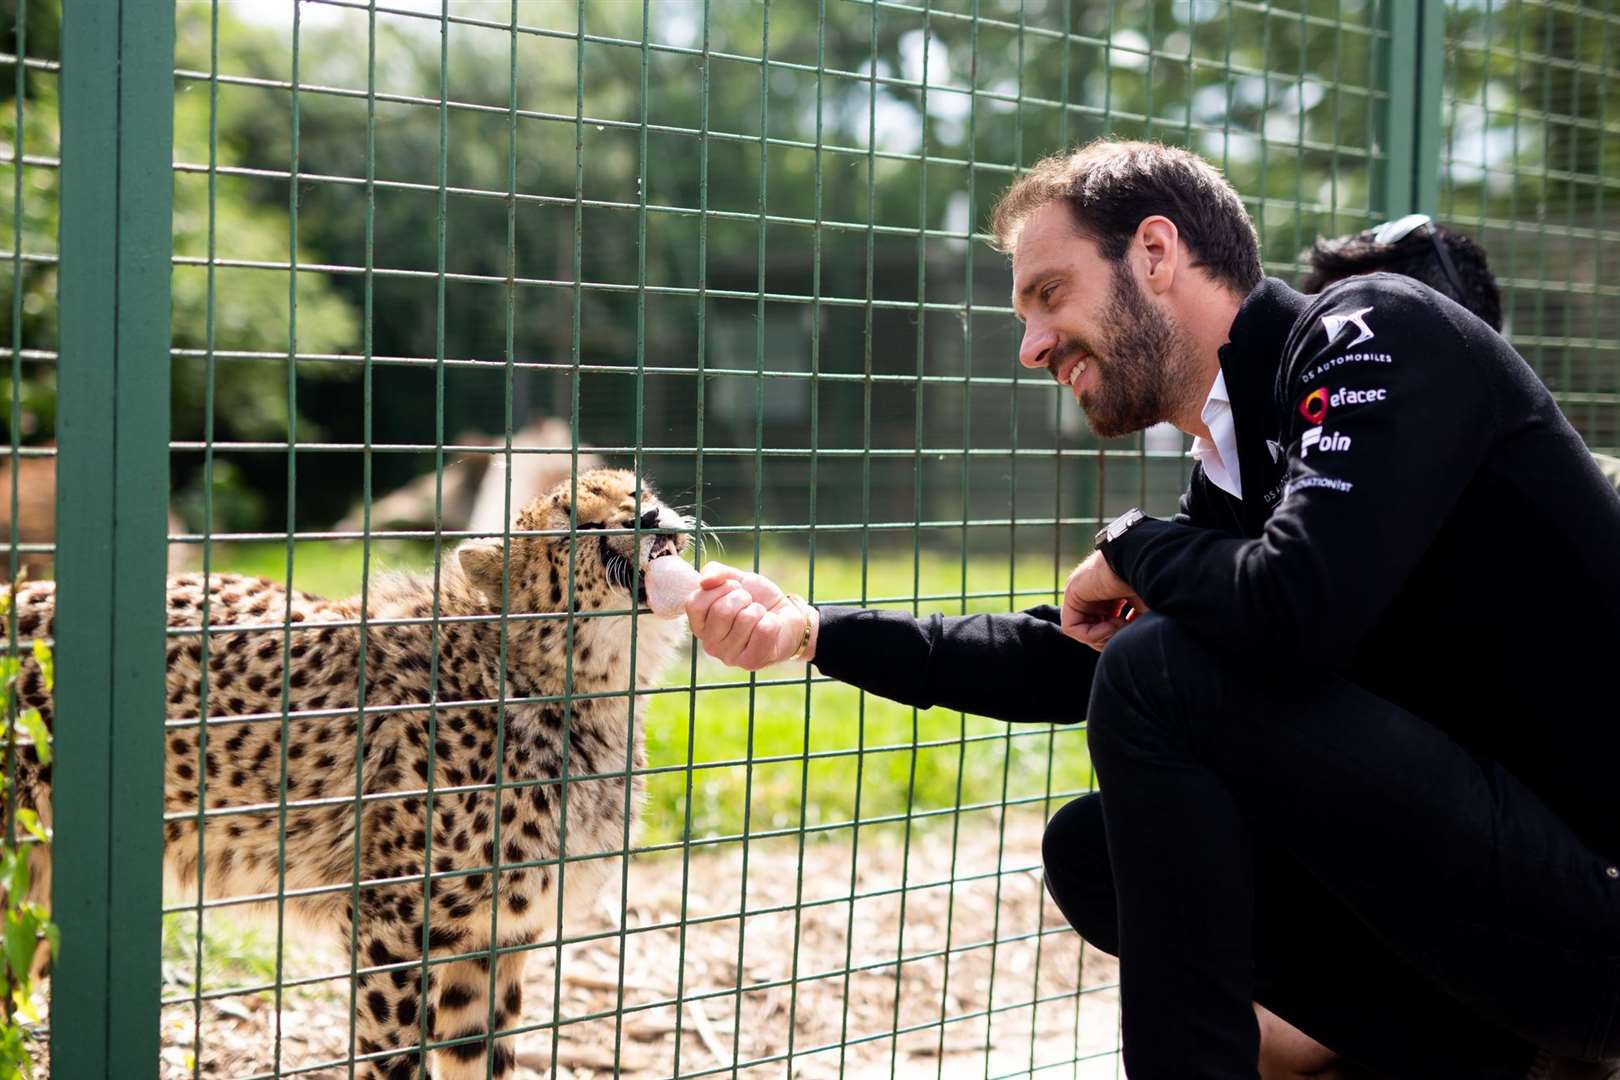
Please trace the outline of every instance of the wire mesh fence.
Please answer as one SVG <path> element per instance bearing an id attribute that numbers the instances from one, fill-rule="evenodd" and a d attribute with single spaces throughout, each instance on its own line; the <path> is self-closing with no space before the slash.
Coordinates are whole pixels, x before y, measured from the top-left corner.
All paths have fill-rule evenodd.
<path id="1" fill-rule="evenodd" d="M 10 580 L 157 581 L 136 533 L 111 525 L 112 577 L 90 575 L 86 542 L 53 559 L 53 521 L 94 529 L 80 503 L 106 493 L 167 508 L 168 631 L 138 588 L 100 616 L 125 629 L 98 654 L 62 608 L 66 657 L 113 659 L 105 700 L 132 717 L 97 759 L 127 787 L 80 802 L 103 777 L 71 754 L 111 720 L 70 721 L 58 694 L 57 859 L 74 813 L 107 818 L 93 837 L 117 852 L 135 787 L 153 800 L 149 875 L 57 868 L 59 922 L 132 927 L 143 946 L 94 979 L 68 960 L 102 1056 L 73 1075 L 220 1077 L 415 1075 L 413 1048 L 437 1050 L 438 1075 L 1117 1075 L 1113 960 L 1080 944 L 1040 885 L 1040 826 L 1059 804 L 1093 787 L 1082 726 L 1019 727 L 897 706 L 792 666 L 748 677 L 666 644 L 669 624 L 630 615 L 645 545 L 670 541 L 766 574 L 817 602 L 965 613 L 1050 603 L 1100 522 L 1132 504 L 1168 513 L 1188 470 L 1179 432 L 1097 441 L 1048 381 L 1019 371 L 1007 267 L 978 232 L 997 194 L 1042 153 L 1108 133 L 1185 144 L 1222 166 L 1251 209 L 1268 273 L 1292 279 L 1309 242 L 1422 208 L 1481 238 L 1505 287 L 1510 333 L 1595 449 L 1619 444 L 1612 275 L 1604 262 L 1619 169 L 1612 39 L 1620 13 L 1602 3 L 1165 0 L 622 4 L 309 1 L 268 4 L 181 3 L 163 26 L 160 100 L 173 122 L 166 357 L 146 359 L 167 415 L 68 348 L 98 298 L 70 291 L 69 230 L 94 221 L 97 195 L 72 192 L 71 134 L 92 129 L 88 89 L 72 99 L 74 10 L 18 0 L 9 15 L 8 274 Z M 140 448 L 86 422 L 97 394 L 128 438 L 161 419 L 156 484 L 57 491 L 54 446 L 89 463 L 60 477 L 89 485 L 104 447 Z M 161 758 L 157 699 L 118 702 L 118 657 L 160 636 L 170 674 Z M 123 112 L 113 169 L 137 170 L 143 131 Z M 54 1059 L 87 1062 L 57 997 Z M 158 909 L 157 829 L 172 882 Z M 135 264 L 120 262 L 107 281 L 137 284 Z"/>
<path id="2" fill-rule="evenodd" d="M 1570 420 L 1594 450 L 1612 452 L 1620 439 L 1620 416 L 1615 369 L 1620 330 L 1614 303 L 1615 186 L 1620 180 L 1620 150 L 1615 142 L 1614 50 L 1618 11 L 1606 5 L 1453 3 L 1449 9 L 1439 214 L 1481 239 L 1504 291 L 1505 332 L 1554 392 Z"/>

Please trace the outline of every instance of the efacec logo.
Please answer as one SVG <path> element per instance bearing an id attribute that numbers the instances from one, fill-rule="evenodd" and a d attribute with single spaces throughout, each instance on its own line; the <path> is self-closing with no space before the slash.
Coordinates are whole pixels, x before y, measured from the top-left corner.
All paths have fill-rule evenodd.
<path id="1" fill-rule="evenodd" d="M 1329 396 L 1329 404 L 1333 407 L 1339 407 L 1345 405 L 1364 404 L 1386 400 L 1387 392 L 1386 388 L 1371 388 L 1364 390 L 1359 390 L 1351 388 L 1342 388 Z"/>
<path id="2" fill-rule="evenodd" d="M 1319 425 L 1323 422 L 1329 409 L 1351 405 L 1368 404 L 1384 401 L 1387 397 L 1387 388 L 1358 389 L 1345 387 L 1330 392 L 1326 387 L 1318 387 L 1307 394 L 1298 407 L 1300 414 L 1309 422 Z"/>
<path id="3" fill-rule="evenodd" d="M 1328 406 L 1328 394 L 1325 387 L 1318 387 L 1310 392 L 1301 402 L 1299 406 L 1299 412 L 1308 421 L 1313 424 L 1320 425 L 1325 418 Z"/>

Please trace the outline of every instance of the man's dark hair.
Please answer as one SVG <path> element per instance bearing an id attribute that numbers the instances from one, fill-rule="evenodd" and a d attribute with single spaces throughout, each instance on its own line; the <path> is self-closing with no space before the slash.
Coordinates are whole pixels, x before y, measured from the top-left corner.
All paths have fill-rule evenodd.
<path id="1" fill-rule="evenodd" d="M 1061 200 L 1067 204 L 1078 232 L 1096 242 L 1104 258 L 1116 263 L 1122 260 L 1142 220 L 1159 214 L 1173 222 L 1192 255 L 1193 264 L 1239 295 L 1247 295 L 1262 279 L 1258 237 L 1237 193 L 1214 166 L 1190 151 L 1157 143 L 1102 138 L 1070 151 L 1049 156 L 1035 163 L 1000 197 L 992 215 L 991 232 L 995 249 L 1010 254 L 1027 219 L 1050 202 Z"/>
<path id="2" fill-rule="evenodd" d="M 1500 333 L 1502 325 L 1501 299 L 1496 282 L 1488 267 L 1485 250 L 1470 237 L 1433 223 L 1418 228 L 1393 243 L 1381 244 L 1374 238 L 1375 228 L 1333 239 L 1319 239 L 1301 256 L 1312 267 L 1300 282 L 1300 291 L 1313 294 L 1346 277 L 1375 272 L 1392 272 L 1414 278 L 1463 305 Z M 1435 242 L 1443 245 L 1455 268 L 1463 295 L 1450 281 L 1436 254 Z M 1434 229 L 1433 240 L 1427 233 Z"/>

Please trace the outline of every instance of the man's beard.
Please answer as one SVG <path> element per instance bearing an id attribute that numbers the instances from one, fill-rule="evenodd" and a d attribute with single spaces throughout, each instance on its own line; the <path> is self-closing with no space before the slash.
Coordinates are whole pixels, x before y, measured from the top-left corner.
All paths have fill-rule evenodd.
<path id="1" fill-rule="evenodd" d="M 1123 260 L 1115 266 L 1101 350 L 1093 350 L 1074 340 L 1066 341 L 1052 364 L 1054 372 L 1074 349 L 1089 353 L 1088 366 L 1097 368 L 1096 386 L 1082 395 L 1081 405 L 1095 434 L 1108 439 L 1137 431 L 1169 418 L 1189 392 L 1189 381 L 1196 357 L 1184 330 L 1155 306 L 1143 294 Z"/>

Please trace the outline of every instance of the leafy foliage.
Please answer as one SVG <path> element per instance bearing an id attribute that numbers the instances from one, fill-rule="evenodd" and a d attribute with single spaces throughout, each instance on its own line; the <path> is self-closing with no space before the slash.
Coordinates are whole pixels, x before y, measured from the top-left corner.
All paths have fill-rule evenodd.
<path id="1" fill-rule="evenodd" d="M 174 254 L 181 260 L 172 274 L 172 344 L 182 354 L 172 363 L 172 432 L 176 439 L 274 439 L 289 431 L 287 351 L 328 355 L 355 348 L 360 336 L 358 315 L 323 274 L 299 273 L 296 284 L 296 324 L 287 262 L 291 243 L 288 202 L 257 198 L 228 176 L 219 177 L 211 198 L 207 175 L 183 170 L 176 173 L 173 195 Z M 56 349 L 57 239 L 60 222 L 60 168 L 45 163 L 60 160 L 59 79 L 55 74 L 33 71 L 25 78 L 20 127 L 14 85 L 0 82 L 0 153 L 9 158 L 20 150 L 32 163 L 22 169 L 20 205 L 10 169 L 0 179 L 0 220 L 12 224 L 10 244 L 21 250 L 19 323 L 10 303 L 0 304 L 0 345 L 19 341 L 25 350 L 47 351 Z M 9 437 L 19 444 L 44 444 L 55 440 L 55 364 L 28 361 L 19 380 L 21 427 Z M 177 83 L 174 124 L 176 161 L 209 163 L 210 103 L 207 84 Z M 239 166 L 241 113 L 263 104 L 226 94 L 219 103 L 217 166 Z M 353 379 L 359 370 L 350 364 L 300 363 L 298 378 L 309 385 Z M 208 364 L 198 355 L 210 345 L 221 353 L 254 352 L 254 358 L 218 358 L 213 370 L 213 426 L 207 423 Z M 182 454 L 175 457 L 174 488 L 182 493 L 197 481 L 198 459 Z M 54 33 L 42 42 L 35 32 L 45 17 L 30 7 L 29 55 L 50 56 Z M 0 288 L 9 299 L 20 269 L 8 258 L 0 260 Z M 0 425 L 9 426 L 13 392 L 10 379 L 0 380 Z M 230 471 L 215 480 L 264 484 L 262 478 Z M 317 261 L 319 253 L 299 244 L 298 262 Z M 202 263 L 211 250 L 222 264 L 211 275 Z M 300 427 L 301 438 L 320 433 L 307 416 Z M 197 30 L 196 19 L 181 18 L 182 37 Z M 263 503 L 249 498 L 235 500 L 258 508 L 249 524 L 257 524 Z M 207 19 L 201 22 L 206 56 Z"/>
<path id="2" fill-rule="evenodd" d="M 51 763 L 50 735 L 37 708 L 15 709 L 14 691 L 22 663 L 17 655 L 0 656 L 0 715 L 15 716 L 4 745 L 4 769 L 0 773 L 0 798 L 10 812 L 7 816 L 13 824 L 0 839 L 0 948 L 4 951 L 5 1001 L 0 1013 L 0 1078 L 33 1075 L 32 1053 L 24 1037 L 24 1023 L 36 1023 L 41 1019 L 33 1003 L 33 966 L 42 941 L 46 943 L 53 958 L 59 950 L 59 933 L 45 906 L 28 898 L 30 889 L 29 852 L 36 844 L 50 844 L 50 833 L 33 810 L 15 806 L 12 789 L 16 748 L 28 744 L 42 765 Z M 39 666 L 47 693 L 54 689 L 54 661 L 48 643 L 35 638 L 31 654 Z M 0 594 L 0 620 L 9 617 L 12 593 Z"/>

